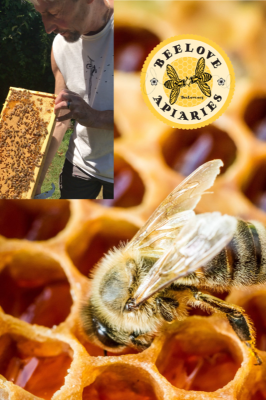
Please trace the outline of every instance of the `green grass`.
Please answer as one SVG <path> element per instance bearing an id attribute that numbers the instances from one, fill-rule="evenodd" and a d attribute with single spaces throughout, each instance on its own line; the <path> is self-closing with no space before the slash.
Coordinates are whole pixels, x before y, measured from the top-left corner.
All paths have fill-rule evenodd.
<path id="1" fill-rule="evenodd" d="M 65 155 L 67 151 L 70 137 L 72 133 L 73 129 L 71 128 L 72 129 L 68 129 L 58 150 L 56 155 L 53 160 L 48 170 L 44 181 L 42 187 L 42 193 L 51 190 L 52 184 L 53 182 L 55 185 L 55 191 L 50 199 L 59 199 L 60 197 L 59 182 L 59 175 L 61 172 L 65 159 Z"/>

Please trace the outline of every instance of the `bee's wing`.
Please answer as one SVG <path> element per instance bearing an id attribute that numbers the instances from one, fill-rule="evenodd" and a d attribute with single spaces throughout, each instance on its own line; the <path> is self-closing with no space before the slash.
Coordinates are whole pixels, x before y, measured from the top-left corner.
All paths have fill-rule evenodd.
<path id="1" fill-rule="evenodd" d="M 200 267 L 205 265 L 226 246 L 232 238 L 237 226 L 237 219 L 226 215 L 222 216 L 219 212 L 208 213 L 195 216 L 183 227 L 170 249 L 161 257 L 155 263 L 137 290 L 134 297 L 137 305 L 145 301 L 154 294 L 178 279 L 187 275 L 195 271 Z"/>
<path id="2" fill-rule="evenodd" d="M 195 71 L 195 75 L 199 77 L 203 74 L 205 67 L 205 61 L 203 57 L 202 57 L 198 60 Z"/>
<path id="3" fill-rule="evenodd" d="M 166 68 L 167 74 L 168 75 L 170 79 L 177 81 L 179 81 L 180 80 L 178 75 L 176 71 L 173 66 L 172 67 L 169 63 Z"/>
<path id="4" fill-rule="evenodd" d="M 220 167 L 224 164 L 221 160 L 213 160 L 202 165 L 177 186 L 166 198 L 159 206 L 140 230 L 136 234 L 131 241 L 127 244 L 126 249 L 131 248 L 137 248 L 143 255 L 145 254 L 151 257 L 157 257 L 163 254 L 172 244 L 182 226 L 186 224 L 188 220 L 194 216 L 194 209 L 199 201 L 203 193 L 212 186 L 216 178 L 220 171 Z"/>
<path id="5" fill-rule="evenodd" d="M 177 87 L 173 89 L 172 90 L 169 97 L 169 101 L 171 105 L 175 104 L 175 102 L 176 102 L 180 92 L 180 87 Z"/>
<path id="6" fill-rule="evenodd" d="M 197 81 L 197 83 L 200 89 L 205 96 L 210 97 L 211 95 L 211 90 L 208 84 L 206 83 L 202 83 L 201 81 Z"/>

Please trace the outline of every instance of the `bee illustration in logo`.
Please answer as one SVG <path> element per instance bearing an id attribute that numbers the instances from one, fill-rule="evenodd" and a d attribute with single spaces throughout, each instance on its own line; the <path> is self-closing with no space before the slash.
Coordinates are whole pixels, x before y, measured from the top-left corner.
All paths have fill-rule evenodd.
<path id="1" fill-rule="evenodd" d="M 195 75 L 189 78 L 192 84 L 196 83 L 201 91 L 205 96 L 210 97 L 211 95 L 211 90 L 209 86 L 206 82 L 210 81 L 212 79 L 212 75 L 206 72 L 204 72 L 205 66 L 205 61 L 203 57 L 202 57 L 198 60 L 197 65 L 195 71 Z"/>
<path id="2" fill-rule="evenodd" d="M 185 79 L 180 79 L 174 67 L 168 64 L 166 70 L 170 80 L 165 81 L 164 85 L 167 89 L 171 89 L 169 101 L 172 106 L 177 100 L 180 93 L 181 88 L 196 83 L 203 94 L 208 97 L 211 97 L 211 91 L 210 86 L 206 83 L 212 79 L 212 75 L 206 72 L 204 72 L 205 68 L 205 61 L 203 57 L 198 60 L 195 71 L 195 75 Z"/>
<path id="3" fill-rule="evenodd" d="M 150 346 L 153 340 L 165 323 L 170 323 L 176 319 L 183 319 L 187 314 L 187 306 L 199 307 L 223 313 L 238 337 L 247 347 L 256 360 L 257 365 L 263 363 L 255 349 L 254 330 L 243 309 L 211 295 L 207 291 L 228 290 L 233 287 L 250 286 L 266 282 L 266 228 L 258 222 L 246 222 L 227 215 L 222 215 L 218 212 L 195 215 L 193 210 L 202 196 L 213 184 L 223 164 L 221 160 L 214 160 L 203 164 L 170 193 L 130 242 L 108 252 L 99 263 L 92 276 L 90 292 L 81 312 L 84 330 L 92 342 L 106 350 L 118 352 L 128 346 L 141 350 Z"/>
<path id="4" fill-rule="evenodd" d="M 167 74 L 171 80 L 167 80 L 164 84 L 164 85 L 167 89 L 171 89 L 169 100 L 170 104 L 172 105 L 177 101 L 180 91 L 181 88 L 186 86 L 186 81 L 185 79 L 181 80 L 178 75 L 174 67 L 169 64 L 166 66 Z"/>

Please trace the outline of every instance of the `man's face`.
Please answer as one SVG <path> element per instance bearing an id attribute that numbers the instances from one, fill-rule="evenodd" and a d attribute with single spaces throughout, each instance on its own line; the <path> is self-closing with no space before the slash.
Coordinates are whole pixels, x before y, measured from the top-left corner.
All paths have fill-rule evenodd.
<path id="1" fill-rule="evenodd" d="M 45 29 L 48 34 L 53 32 L 61 34 L 67 42 L 74 42 L 78 40 L 82 34 L 86 33 L 86 28 L 88 13 L 88 7 L 85 7 L 87 3 L 83 0 L 74 1 L 72 0 L 57 0 L 51 1 L 43 0 L 39 0 L 39 4 L 35 5 L 35 9 L 41 14 L 43 22 Z"/>

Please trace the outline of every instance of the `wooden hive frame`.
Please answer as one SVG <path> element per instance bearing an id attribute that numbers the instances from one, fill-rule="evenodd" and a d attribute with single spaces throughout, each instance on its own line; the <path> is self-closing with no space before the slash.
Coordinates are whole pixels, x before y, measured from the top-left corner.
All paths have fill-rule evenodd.
<path id="1" fill-rule="evenodd" d="M 0 195 L 4 198 L 14 198 L 29 199 L 34 198 L 35 193 L 41 173 L 47 153 L 52 137 L 55 124 L 55 120 L 56 116 L 53 111 L 55 95 L 36 91 L 31 91 L 19 88 L 10 87 L 10 89 L 1 113 L 0 129 L 4 123 L 8 126 L 8 119 L 12 119 L 14 115 L 18 117 L 17 125 L 15 126 L 20 128 L 14 132 L 13 141 L 19 137 L 19 131 L 23 131 L 20 125 L 19 118 L 17 114 L 12 113 L 16 106 L 20 104 L 19 100 L 12 102 L 13 103 L 10 108 L 11 98 L 14 93 L 18 93 L 30 95 L 29 99 L 33 100 L 35 104 L 31 111 L 38 111 L 38 107 L 37 100 L 40 104 L 39 111 L 41 111 L 39 114 L 40 120 L 42 127 L 46 126 L 47 131 L 44 136 L 40 139 L 38 144 L 36 138 L 36 145 L 40 144 L 40 148 L 39 155 L 43 156 L 38 158 L 37 164 L 32 164 L 32 171 L 30 183 L 27 185 L 27 189 L 18 196 L 17 196 L 11 184 L 11 194 L 6 195 L 4 191 L 9 183 L 9 178 L 12 167 L 12 163 L 10 160 L 10 167 L 5 170 L 6 174 L 5 179 L 2 175 L 2 185 L 4 186 L 1 193 L 1 185 L 0 188 Z M 21 147 L 17 140 L 18 154 L 21 154 Z M 10 150 L 6 150 L 6 154 L 9 156 L 11 151 L 15 150 L 11 148 Z M 27 123 L 30 131 L 32 119 L 31 121 Z M 45 103 L 45 99 L 50 100 L 49 105 Z M 0 142 L 2 137 L 1 130 L 0 131 Z M 2 141 L 0 147 L 3 151 L 4 144 L 1 148 Z M 25 128 L 22 134 L 27 131 Z M 15 162 L 18 162 L 13 160 L 13 167 Z M 12 160 L 16 157 L 11 156 Z M 39 126 L 35 129 L 40 129 Z M 45 108 L 42 112 L 43 106 Z M 3 163 L 4 159 L 1 157 Z"/>

